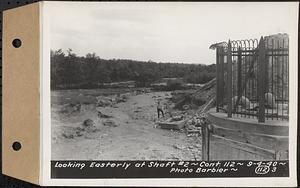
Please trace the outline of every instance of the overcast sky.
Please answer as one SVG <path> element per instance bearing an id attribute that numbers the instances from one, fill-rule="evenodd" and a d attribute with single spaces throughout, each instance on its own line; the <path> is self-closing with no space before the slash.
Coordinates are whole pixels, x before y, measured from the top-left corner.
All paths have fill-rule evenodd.
<path id="1" fill-rule="evenodd" d="M 205 64 L 210 64 L 215 63 L 215 51 L 209 49 L 210 45 L 217 42 L 239 39 L 260 38 L 261 35 L 267 35 L 279 33 L 289 33 L 295 29 L 295 15 L 295 3 L 180 3 L 121 3 L 63 2 L 48 2 L 47 7 L 50 12 L 51 21 L 50 19 L 51 49 L 65 49 L 72 48 L 75 53 L 81 56 L 94 52 L 102 58 L 109 59 L 130 59 L 147 61 L 150 60 L 158 62 L 198 63 Z"/>

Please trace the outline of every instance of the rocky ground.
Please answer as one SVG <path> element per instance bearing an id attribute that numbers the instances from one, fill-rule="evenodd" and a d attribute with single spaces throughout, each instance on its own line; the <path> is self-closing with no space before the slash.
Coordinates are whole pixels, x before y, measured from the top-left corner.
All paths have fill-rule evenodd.
<path id="1" fill-rule="evenodd" d="M 157 127 L 157 123 L 178 112 L 173 109 L 174 104 L 169 100 L 171 97 L 171 92 L 130 92 L 105 96 L 94 92 L 90 93 L 77 90 L 79 91 L 58 91 L 52 92 L 52 114 L 51 118 L 52 122 L 52 160 L 152 160 L 201 160 L 201 136 L 191 135 L 187 135 L 184 130 L 170 130 Z M 163 119 L 157 119 L 156 104 L 159 99 L 163 105 L 167 104 L 166 117 Z"/>

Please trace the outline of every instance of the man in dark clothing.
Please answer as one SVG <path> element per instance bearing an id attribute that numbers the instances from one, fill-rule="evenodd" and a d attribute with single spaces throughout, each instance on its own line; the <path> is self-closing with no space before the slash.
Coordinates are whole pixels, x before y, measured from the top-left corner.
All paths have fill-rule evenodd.
<path id="1" fill-rule="evenodd" d="M 164 113 L 162 108 L 162 104 L 161 106 L 160 101 L 158 101 L 157 108 L 158 119 L 159 117 L 160 119 L 160 114 L 161 112 L 163 117 L 164 117 Z"/>

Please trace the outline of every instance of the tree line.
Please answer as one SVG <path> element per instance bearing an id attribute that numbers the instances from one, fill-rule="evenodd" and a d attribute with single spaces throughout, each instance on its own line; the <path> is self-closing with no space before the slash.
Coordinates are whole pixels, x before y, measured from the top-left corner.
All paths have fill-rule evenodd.
<path id="1" fill-rule="evenodd" d="M 196 64 L 170 63 L 157 63 L 150 60 L 148 61 L 140 61 L 125 59 L 102 59 L 94 53 L 89 53 L 84 56 L 78 56 L 69 48 L 65 54 L 61 49 L 57 50 L 51 50 L 51 89 L 93 88 L 99 88 L 105 83 L 125 81 L 135 81 L 137 85 L 143 87 L 160 80 L 162 78 L 184 78 L 185 82 L 197 84 L 205 83 L 215 77 L 215 73 L 216 69 L 215 64 L 210 65 Z"/>

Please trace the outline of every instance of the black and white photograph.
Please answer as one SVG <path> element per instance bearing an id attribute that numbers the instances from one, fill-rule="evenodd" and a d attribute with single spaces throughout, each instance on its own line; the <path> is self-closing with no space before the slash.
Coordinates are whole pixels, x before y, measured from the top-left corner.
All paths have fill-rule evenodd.
<path id="1" fill-rule="evenodd" d="M 298 118 L 298 46 L 299 2 L 190 2 L 176 1 L 170 2 L 146 1 L 67 1 L 5 0 L 2 7 L 1 31 L 1 43 L 2 115 L 1 134 L 2 169 L 0 179 L 0 186 L 73 186 L 160 187 L 295 187 L 298 183 Z"/>
<path id="2" fill-rule="evenodd" d="M 59 167 L 61 161 L 156 161 L 159 167 L 159 161 L 252 161 L 271 162 L 267 168 L 273 172 L 270 176 L 289 177 L 290 148 L 297 145 L 291 146 L 291 129 L 296 130 L 297 124 L 290 122 L 297 116 L 291 115 L 291 64 L 297 64 L 294 58 L 290 59 L 290 47 L 295 39 L 295 19 L 289 19 L 295 16 L 294 4 L 284 3 L 218 3 L 148 2 L 132 3 L 126 2 L 71 3 L 47 3 L 47 13 L 49 18 L 51 111 L 51 161 L 57 161 L 54 167 Z M 285 161 L 284 171 L 276 175 L 276 164 L 271 161 Z M 263 174 L 268 172 L 255 169 L 255 174 Z"/>

